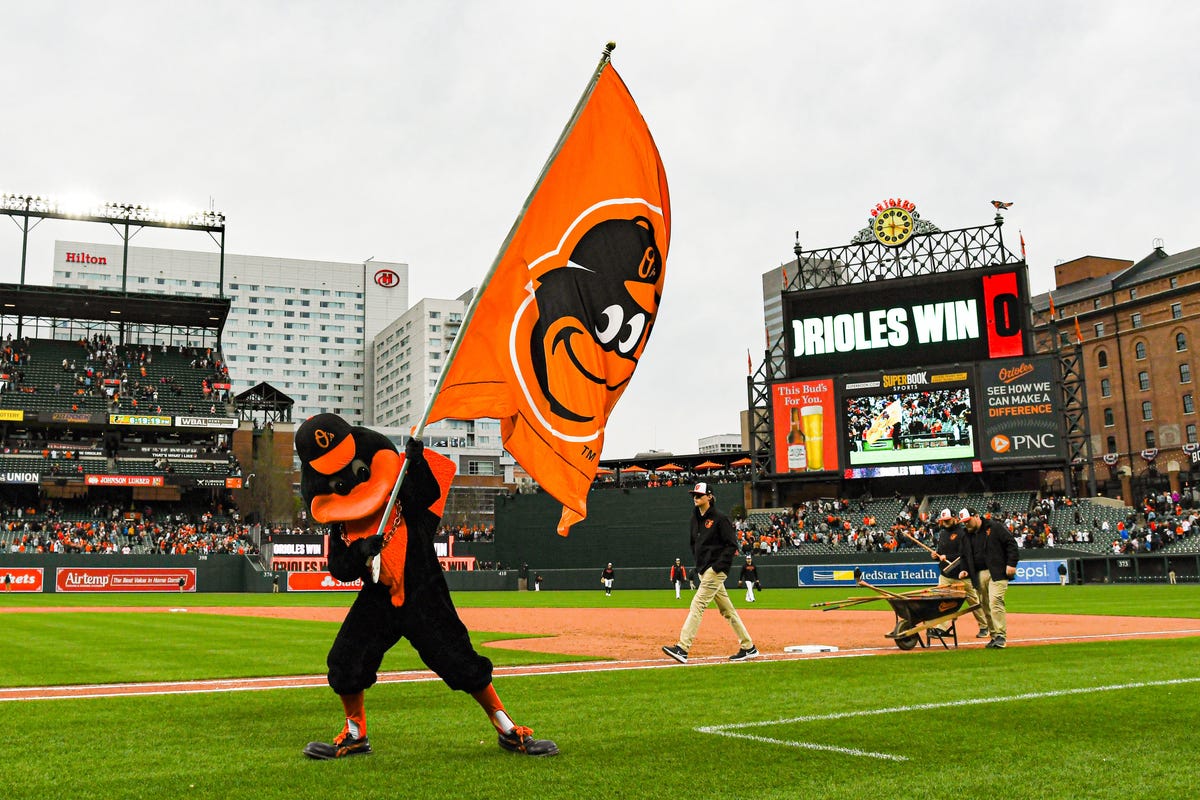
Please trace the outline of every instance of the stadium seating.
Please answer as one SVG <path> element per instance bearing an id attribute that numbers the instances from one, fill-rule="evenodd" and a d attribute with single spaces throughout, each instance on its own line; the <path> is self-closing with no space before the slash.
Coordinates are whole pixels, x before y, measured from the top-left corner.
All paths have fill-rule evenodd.
<path id="1" fill-rule="evenodd" d="M 234 405 L 220 402 L 202 389 L 202 381 L 214 378 L 215 369 L 194 367 L 193 361 L 204 357 L 211 352 L 203 348 L 178 348 L 134 344 L 116 349 L 123 361 L 122 371 L 127 375 L 127 388 L 118 405 L 110 403 L 101 391 L 77 394 L 76 375 L 84 375 L 89 366 L 87 349 L 77 341 L 35 339 L 29 341 L 27 351 L 29 358 L 20 368 L 24 375 L 23 386 L 32 387 L 34 391 L 26 393 L 13 385 L 0 398 L 0 406 L 32 412 L 70 411 L 74 405 L 80 412 L 145 413 L 180 414 L 200 414 L 214 416 L 235 416 Z M 158 390 L 158 399 L 136 398 L 132 389 L 136 383 Z M 145 364 L 136 355 L 143 350 L 150 355 L 150 364 Z M 103 388 L 103 378 L 96 374 L 92 383 Z M 75 369 L 62 369 L 63 360 L 75 364 Z M 143 364 L 147 375 L 140 375 Z"/>
<path id="2" fill-rule="evenodd" d="M 944 508 L 948 508 L 955 512 L 964 507 L 974 508 L 982 513 L 989 511 L 995 503 L 999 502 L 1001 510 L 1008 515 L 1023 514 L 1028 512 L 1034 500 L 1034 493 L 1028 491 L 980 493 L 945 495 L 930 495 L 927 501 L 928 513 L 933 517 Z"/>
<path id="3" fill-rule="evenodd" d="M 111 469 L 106 459 L 93 457 L 82 457 L 77 460 L 64 458 L 51 459 L 38 455 L 0 455 L 0 472 L 36 473 L 40 475 L 108 474 L 139 475 L 164 475 L 164 471 L 154 467 L 154 459 L 147 457 L 119 457 Z M 174 473 L 181 476 L 204 477 L 228 477 L 234 473 L 226 456 L 199 459 L 177 459 L 170 462 Z"/>

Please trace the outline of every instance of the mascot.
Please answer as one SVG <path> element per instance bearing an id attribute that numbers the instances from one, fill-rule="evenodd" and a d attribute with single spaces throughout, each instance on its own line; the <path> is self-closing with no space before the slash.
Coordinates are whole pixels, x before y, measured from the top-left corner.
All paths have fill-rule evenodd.
<path id="1" fill-rule="evenodd" d="M 332 743 L 310 742 L 303 751 L 307 757 L 324 760 L 371 753 L 364 707 L 364 691 L 375 683 L 384 654 L 403 637 L 409 641 L 423 662 L 452 689 L 467 692 L 481 705 L 498 734 L 498 743 L 503 750 L 533 756 L 555 755 L 559 751 L 554 741 L 534 739 L 531 729 L 513 724 L 492 686 L 492 662 L 474 651 L 466 627 L 457 615 L 432 541 L 455 467 L 449 459 L 431 451 L 427 457 L 421 440 L 410 439 L 403 457 L 385 436 L 363 427 L 352 427 L 338 415 L 325 413 L 310 418 L 298 428 L 295 439 L 301 466 L 301 493 L 312 519 L 329 527 L 329 572 L 339 581 L 363 580 L 363 585 L 345 619 L 327 656 L 328 682 L 343 703 L 346 724 Z M 409 463 L 394 509 L 382 535 L 376 532 L 405 459 Z"/>

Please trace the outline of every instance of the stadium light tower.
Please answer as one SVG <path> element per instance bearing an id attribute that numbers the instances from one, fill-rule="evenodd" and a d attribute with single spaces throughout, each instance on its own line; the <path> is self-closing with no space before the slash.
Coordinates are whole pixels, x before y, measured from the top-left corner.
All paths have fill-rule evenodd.
<path id="1" fill-rule="evenodd" d="M 142 228 L 149 227 L 180 229 L 206 232 L 218 245 L 220 253 L 219 297 L 224 297 L 224 247 L 225 215 L 213 210 L 189 212 L 158 209 L 147 205 L 109 202 L 76 207 L 47 197 L 0 193 L 0 213 L 12 217 L 22 232 L 22 248 L 20 274 L 20 285 L 25 285 L 28 233 L 44 219 L 73 220 L 109 224 L 118 232 L 124 243 L 122 270 L 122 292 L 126 291 L 129 240 Z"/>

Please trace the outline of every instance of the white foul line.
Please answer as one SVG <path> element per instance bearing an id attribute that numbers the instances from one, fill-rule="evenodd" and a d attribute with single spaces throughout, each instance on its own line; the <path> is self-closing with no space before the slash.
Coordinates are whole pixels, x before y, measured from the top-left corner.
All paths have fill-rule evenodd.
<path id="1" fill-rule="evenodd" d="M 1011 701 L 1041 699 L 1099 692 L 1200 683 L 1200 677 L 1136 682 L 1098 686 L 949 701 L 815 715 L 809 715 L 773 720 L 698 727 L 697 732 L 807 749 L 828 751 L 851 755 L 907 762 L 907 757 L 895 754 L 873 752 L 808 742 L 785 740 L 734 732 L 741 729 L 820 721 L 827 721 L 858 717 L 968 706 Z"/>

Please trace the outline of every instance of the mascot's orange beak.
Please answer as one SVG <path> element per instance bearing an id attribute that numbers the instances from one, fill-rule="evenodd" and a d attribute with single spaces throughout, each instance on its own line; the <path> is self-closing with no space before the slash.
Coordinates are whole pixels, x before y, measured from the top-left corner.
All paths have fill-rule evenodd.
<path id="1" fill-rule="evenodd" d="M 342 495 L 332 492 L 313 497 L 310 503 L 310 512 L 313 519 L 322 524 L 358 520 L 383 513 L 398 476 L 403 459 L 397 452 L 389 450 L 379 450 L 372 459 L 370 466 L 370 479 L 356 485 L 348 494 Z"/>

